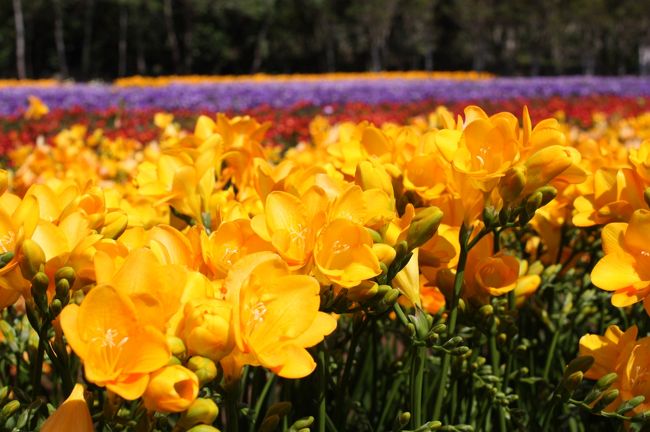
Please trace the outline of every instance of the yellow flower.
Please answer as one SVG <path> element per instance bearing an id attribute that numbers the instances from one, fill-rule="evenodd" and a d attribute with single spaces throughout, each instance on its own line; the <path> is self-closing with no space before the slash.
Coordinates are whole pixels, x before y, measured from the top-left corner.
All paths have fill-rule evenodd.
<path id="1" fill-rule="evenodd" d="M 80 306 L 74 304 L 66 306 L 61 313 L 61 326 L 69 344 L 76 354 L 82 359 L 87 380 L 110 390 L 128 400 L 136 399 L 143 394 L 149 381 L 149 373 L 159 369 L 167 363 L 171 355 L 164 335 L 154 327 L 143 322 L 139 318 L 135 304 L 127 297 L 108 285 L 94 287 L 85 298 Z"/>
<path id="2" fill-rule="evenodd" d="M 41 427 L 41 432 L 56 432 L 65 431 L 86 432 L 94 432 L 93 422 L 84 395 L 84 387 L 77 383 L 72 392 L 59 408 L 52 414 L 48 418 Z"/>
<path id="3" fill-rule="evenodd" d="M 365 280 L 375 277 L 381 273 L 378 259 L 372 249 L 373 242 L 369 232 L 362 226 L 345 219 L 335 219 L 323 228 L 318 237 L 314 253 L 315 261 L 319 271 L 333 282 L 347 288 L 353 287 Z"/>
<path id="4" fill-rule="evenodd" d="M 418 261 L 419 249 L 416 248 L 407 264 L 395 277 L 392 281 L 392 286 L 400 291 L 400 293 L 406 297 L 411 305 L 421 306 L 420 289 L 421 284 Z"/>
<path id="5" fill-rule="evenodd" d="M 264 211 L 264 215 L 258 215 L 252 219 L 252 229 L 263 239 L 269 241 L 277 251 L 287 262 L 290 266 L 298 268 L 303 266 L 311 256 L 316 239 L 316 233 L 324 221 L 324 212 L 319 209 L 310 209 L 297 197 L 285 192 L 272 192 L 267 197 Z M 316 214 L 309 214 L 312 210 Z"/>
<path id="6" fill-rule="evenodd" d="M 597 287 L 609 291 L 613 291 L 612 304 L 617 307 L 625 307 L 647 298 L 650 293 L 650 210 L 638 210 L 633 213 L 629 223 L 612 223 L 605 226 L 602 232 L 602 242 L 605 256 L 598 261 L 592 271 L 591 276 L 592 281 Z M 644 301 L 645 310 L 650 314 L 650 302 Z"/>
<path id="7" fill-rule="evenodd" d="M 319 311 L 320 297 L 320 287 L 317 281 L 310 276 L 290 274 L 288 266 L 278 255 L 268 252 L 259 252 L 245 257 L 233 265 L 226 280 L 227 300 L 233 304 L 233 325 L 237 352 L 222 361 L 222 365 L 229 370 L 237 370 L 236 364 L 262 365 L 284 378 L 300 378 L 310 374 L 315 369 L 316 364 L 305 348 L 316 345 L 336 328 L 336 319 L 330 315 Z"/>
<path id="8" fill-rule="evenodd" d="M 238 219 L 231 221 L 225 222 L 220 225 L 217 230 L 213 232 L 208 236 L 204 235 L 201 237 L 204 260 L 212 272 L 219 277 L 225 277 L 227 273 L 234 263 L 243 257 L 251 253 L 263 251 L 273 251 L 273 246 L 255 233 L 251 227 L 251 221 L 248 219 Z"/>
<path id="9" fill-rule="evenodd" d="M 176 334 L 183 339 L 190 355 L 199 355 L 217 362 L 230 353 L 234 345 L 231 328 L 232 306 L 225 301 L 217 299 L 205 299 L 201 300 L 192 300 L 185 304 L 183 318 L 180 323 Z"/>
<path id="10" fill-rule="evenodd" d="M 143 397 L 145 407 L 150 411 L 155 411 L 168 413 L 186 411 L 198 396 L 199 385 L 199 381 L 196 375 L 188 369 L 179 365 L 173 365 L 167 366 L 151 374 L 150 380 Z"/>
<path id="11" fill-rule="evenodd" d="M 161 264 L 151 250 L 144 248 L 131 250 L 124 259 L 113 257 L 102 251 L 97 253 L 94 260 L 97 283 L 110 285 L 123 295 L 128 296 L 137 309 L 140 321 L 154 326 L 162 331 L 167 328 L 169 319 L 177 312 L 180 306 L 180 301 L 187 279 L 187 270 L 179 265 Z"/>
<path id="12" fill-rule="evenodd" d="M 49 108 L 42 100 L 35 96 L 30 95 L 28 98 L 29 105 L 27 109 L 24 114 L 24 117 L 29 120 L 37 120 L 49 113 Z"/>
<path id="13" fill-rule="evenodd" d="M 590 192 L 585 185 L 581 187 L 582 195 L 577 197 L 574 202 L 575 212 L 572 223 L 580 227 L 585 227 L 613 222 L 620 222 L 627 221 L 635 210 L 648 207 L 645 203 L 643 198 L 644 186 L 640 179 L 632 169 L 626 168 L 617 169 L 603 168 L 596 171 L 587 183 L 593 188 Z"/>
<path id="14" fill-rule="evenodd" d="M 467 107 L 465 111 L 465 125 L 459 140 L 454 142 L 454 135 L 449 135 L 446 142 L 436 140 L 436 144 L 440 146 L 442 153 L 447 156 L 455 170 L 467 176 L 475 187 L 485 192 L 491 191 L 497 184 L 500 177 L 519 159 L 518 122 L 514 116 L 508 113 L 500 113 L 488 118 L 486 114 L 477 107 Z"/>
<path id="15" fill-rule="evenodd" d="M 594 357 L 594 363 L 584 376 L 590 379 L 598 379 L 611 372 L 615 372 L 619 373 L 625 366 L 636 341 L 638 330 L 634 325 L 624 332 L 617 325 L 612 325 L 608 327 L 604 336 L 593 334 L 588 334 L 581 337 L 579 344 L 579 356 L 590 356 Z"/>

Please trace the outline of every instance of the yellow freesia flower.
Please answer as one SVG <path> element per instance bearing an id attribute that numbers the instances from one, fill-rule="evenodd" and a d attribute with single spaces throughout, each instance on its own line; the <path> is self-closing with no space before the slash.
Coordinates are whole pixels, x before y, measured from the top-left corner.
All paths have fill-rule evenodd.
<path id="1" fill-rule="evenodd" d="M 598 261 L 591 272 L 591 279 L 594 285 L 608 291 L 613 291 L 612 304 L 617 307 L 624 307 L 643 300 L 646 311 L 650 314 L 650 302 L 645 301 L 650 293 L 650 210 L 638 210 L 633 213 L 629 223 L 612 223 L 605 226 L 602 232 L 602 243 L 605 256 Z"/>
<path id="2" fill-rule="evenodd" d="M 167 363 L 171 355 L 164 334 L 157 329 L 141 320 L 135 304 L 128 297 L 109 285 L 104 285 L 92 288 L 80 306 L 73 304 L 66 306 L 61 313 L 61 325 L 69 345 L 82 360 L 87 380 L 100 386 L 104 386 L 127 400 L 132 400 L 141 396 L 147 387 L 150 373 L 159 369 Z"/>
<path id="3" fill-rule="evenodd" d="M 335 219 L 323 228 L 318 237 L 314 252 L 315 262 L 320 272 L 333 282 L 347 288 L 353 287 L 368 279 L 375 277 L 381 273 L 378 259 L 372 249 L 373 242 L 371 236 L 364 227 L 349 220 L 343 219 Z"/>
<path id="4" fill-rule="evenodd" d="M 246 256 L 233 265 L 226 280 L 227 300 L 233 304 L 233 324 L 236 347 L 236 351 L 221 362 L 230 370 L 234 371 L 243 364 L 261 365 L 286 378 L 300 378 L 310 374 L 315 369 L 316 364 L 305 348 L 316 345 L 336 328 L 336 319 L 330 315 L 319 311 L 320 296 L 320 286 L 313 277 L 302 275 L 292 275 L 287 264 L 276 254 L 268 252 L 260 252 Z"/>
<path id="5" fill-rule="evenodd" d="M 52 414 L 48 418 L 40 428 L 41 432 L 56 432 L 65 431 L 86 432 L 94 432 L 94 427 L 90 412 L 84 396 L 84 387 L 77 383 L 74 387 L 72 392 L 59 408 Z"/>
<path id="6" fill-rule="evenodd" d="M 144 406 L 150 411 L 155 411 L 167 413 L 185 411 L 194 401 L 198 397 L 199 383 L 198 377 L 191 370 L 179 365 L 171 365 L 161 369 L 152 373 L 146 390 L 143 395 Z"/>

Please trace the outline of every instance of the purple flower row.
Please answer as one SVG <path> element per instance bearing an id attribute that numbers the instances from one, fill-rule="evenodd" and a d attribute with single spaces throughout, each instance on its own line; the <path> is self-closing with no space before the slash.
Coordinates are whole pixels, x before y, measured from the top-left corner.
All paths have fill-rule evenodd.
<path id="1" fill-rule="evenodd" d="M 442 102 L 483 99 L 498 100 L 517 98 L 562 97 L 596 95 L 637 96 L 650 96 L 650 77 L 538 77 L 534 78 L 502 78 L 474 81 L 444 80 L 400 80 L 402 79 L 286 82 L 243 82 L 200 84 L 175 84 L 163 87 L 133 87 L 123 88 L 100 84 L 68 84 L 55 87 L 12 87 L 0 88 L 0 115 L 19 113 L 27 107 L 27 95 L 39 96 L 50 108 L 65 108 L 80 107 L 84 109 L 95 110 L 123 106 L 127 108 L 152 108 L 164 110 L 185 109 L 212 111 L 243 110 L 261 105 L 269 105 L 275 107 L 286 107 L 301 103 L 320 105 L 353 102 L 372 104 L 396 102 L 409 102 L 432 99 Z"/>

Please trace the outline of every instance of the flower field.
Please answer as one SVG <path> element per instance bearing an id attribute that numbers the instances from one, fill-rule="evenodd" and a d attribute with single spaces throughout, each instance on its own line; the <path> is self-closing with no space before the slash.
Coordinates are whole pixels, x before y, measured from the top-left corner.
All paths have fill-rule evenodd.
<path id="1" fill-rule="evenodd" d="M 335 75 L 325 77 L 132 78 L 110 84 L 0 83 L 0 431 L 331 431 L 570 431 L 647 430 L 650 425 L 650 190 L 650 78 L 498 78 L 481 74 Z"/>

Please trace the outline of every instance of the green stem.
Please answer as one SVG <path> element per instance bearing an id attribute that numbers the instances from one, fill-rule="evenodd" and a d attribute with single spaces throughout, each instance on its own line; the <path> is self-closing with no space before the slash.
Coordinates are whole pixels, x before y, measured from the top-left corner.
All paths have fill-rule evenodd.
<path id="1" fill-rule="evenodd" d="M 368 320 L 363 317 L 361 322 L 355 329 L 353 325 L 353 333 L 342 374 L 338 384 L 338 400 L 336 405 L 337 407 L 337 424 L 342 425 L 344 424 L 346 413 L 345 406 L 347 399 L 347 386 L 349 383 L 352 366 L 358 344 L 362 333 L 367 324 Z"/>
<path id="2" fill-rule="evenodd" d="M 469 239 L 472 231 L 462 224 L 459 234 L 460 252 L 454 283 L 448 326 L 447 337 L 451 337 L 455 333 L 459 300 L 462 293 L 462 288 L 467 257 L 470 248 Z M 446 387 L 451 361 L 451 357 L 449 353 L 443 353 L 442 366 L 440 374 L 440 380 L 436 396 L 433 413 L 433 420 L 441 420 L 442 403 L 446 392 Z M 476 238 L 472 240 L 472 245 L 476 243 Z"/>
<path id="3" fill-rule="evenodd" d="M 39 340 L 36 353 L 32 367 L 32 388 L 35 396 L 40 393 L 41 386 L 42 370 L 44 358 L 44 352 L 45 350 L 43 342 L 41 339 L 39 333 Z"/>
<path id="4" fill-rule="evenodd" d="M 321 372 L 320 375 L 320 391 L 319 404 L 318 427 L 318 432 L 325 432 L 327 415 L 326 412 L 326 401 L 327 379 L 327 370 L 325 352 L 322 348 L 319 351 L 319 360 Z"/>
<path id="5" fill-rule="evenodd" d="M 276 379 L 276 375 L 272 375 L 265 384 L 255 405 L 253 413 L 253 417 L 249 426 L 249 432 L 254 432 L 256 424 L 260 414 L 263 404 L 266 400 L 268 394 Z"/>
<path id="6" fill-rule="evenodd" d="M 415 352 L 413 357 L 411 371 L 411 402 L 412 426 L 416 429 L 422 425 L 422 395 L 423 383 L 424 365 L 426 358 L 426 346 L 418 346 L 414 348 Z"/>
<path id="7" fill-rule="evenodd" d="M 543 373 L 543 380 L 548 381 L 550 370 L 555 353 L 560 333 L 557 328 L 553 336 L 546 360 Z"/>
<path id="8" fill-rule="evenodd" d="M 499 352 L 497 348 L 496 341 L 497 327 L 496 320 L 494 320 L 491 327 L 489 338 L 489 348 L 493 375 L 498 377 L 500 374 L 500 356 Z M 498 416 L 499 428 L 500 432 L 507 432 L 506 421 L 504 412 L 503 407 L 500 405 L 496 407 Z"/>
<path id="9" fill-rule="evenodd" d="M 377 430 L 380 432 L 384 430 L 384 424 L 394 400 L 402 380 L 402 375 L 400 375 L 394 379 L 394 380 L 385 402 L 384 407 L 378 425 Z"/>

